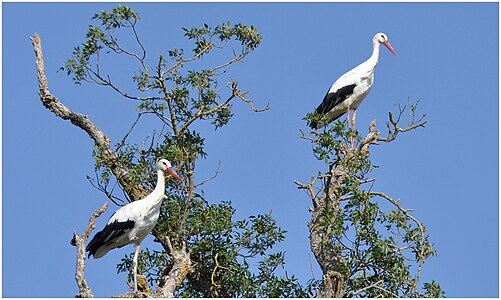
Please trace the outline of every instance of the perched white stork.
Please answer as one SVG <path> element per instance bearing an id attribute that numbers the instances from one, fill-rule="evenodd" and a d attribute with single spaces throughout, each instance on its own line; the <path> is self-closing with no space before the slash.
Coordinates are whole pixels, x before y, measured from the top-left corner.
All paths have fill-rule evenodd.
<path id="1" fill-rule="evenodd" d="M 135 201 L 122 207 L 112 215 L 104 229 L 97 233 L 89 243 L 86 248 L 88 252 L 88 257 L 92 256 L 97 259 L 103 256 L 111 250 L 115 248 L 119 248 L 129 244 L 135 244 L 136 248 L 133 261 L 134 283 L 134 288 L 137 293 L 137 261 L 140 248 L 140 244 L 148 234 L 155 226 L 159 217 L 161 204 L 164 197 L 165 189 L 165 176 L 164 172 L 168 172 L 176 179 L 182 181 L 178 174 L 173 170 L 170 162 L 165 159 L 159 159 L 156 164 L 157 174 L 157 183 L 153 192 L 141 200 Z"/>
<path id="2" fill-rule="evenodd" d="M 377 33 L 373 39 L 373 52 L 369 59 L 343 75 L 333 83 L 324 98 L 321 104 L 317 107 L 316 112 L 321 115 L 327 115 L 329 120 L 325 123 L 317 124 L 317 122 L 310 122 L 309 126 L 313 129 L 325 126 L 343 115 L 347 112 L 347 122 L 349 127 L 352 128 L 355 126 L 357 109 L 369 92 L 373 84 L 374 76 L 374 71 L 379 59 L 379 54 L 380 44 L 384 45 L 396 56 L 398 55 L 388 41 L 386 34 L 382 33 Z M 354 110 L 353 115 L 353 120 L 351 121 L 349 115 L 350 108 Z"/>

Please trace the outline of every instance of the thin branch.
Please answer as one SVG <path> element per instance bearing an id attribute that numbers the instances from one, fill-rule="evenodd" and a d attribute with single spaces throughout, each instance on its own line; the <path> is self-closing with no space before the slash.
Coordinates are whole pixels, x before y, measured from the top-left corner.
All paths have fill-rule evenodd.
<path id="1" fill-rule="evenodd" d="M 108 86 L 110 87 L 124 97 L 129 99 L 141 101 L 147 101 L 160 100 L 164 98 L 154 96 L 144 97 L 142 97 L 130 95 L 122 90 L 112 83 L 110 78 L 109 77 L 106 79 L 97 72 L 91 69 L 92 68 L 87 68 L 88 71 L 94 76 L 100 80 L 98 81 L 94 79 L 92 80 L 99 85 Z"/>
<path id="2" fill-rule="evenodd" d="M 177 127 L 177 120 L 172 101 L 172 99 L 163 79 L 163 75 L 161 70 L 163 63 L 163 56 L 161 55 L 160 54 L 157 69 L 158 78 L 157 78 L 160 88 L 164 95 L 163 99 L 167 102 L 169 112 L 170 116 L 169 124 L 164 121 L 164 116 L 160 117 L 161 115 L 157 113 L 157 114 L 160 118 L 166 124 L 170 126 L 173 131 L 174 135 L 178 136 L 179 131 Z"/>
<path id="3" fill-rule="evenodd" d="M 347 297 L 351 297 L 350 298 L 362 293 L 372 288 L 374 288 L 378 285 L 384 282 L 382 281 L 384 280 L 380 280 L 376 282 L 359 290 L 355 292 L 349 293 L 351 294 Z"/>
<path id="4" fill-rule="evenodd" d="M 410 100 L 408 97 L 409 107 L 409 114 L 407 127 L 401 129 L 398 124 L 399 124 L 401 118 L 407 106 L 402 107 L 398 104 L 398 115 L 395 120 L 392 112 L 389 112 L 389 121 L 387 122 L 388 132 L 388 136 L 384 138 L 382 137 L 378 137 L 377 141 L 383 141 L 388 143 L 396 139 L 398 133 L 402 132 L 406 132 L 415 129 L 419 127 L 425 127 L 425 124 L 429 121 L 423 120 L 426 115 L 422 115 L 418 120 L 415 120 L 415 111 L 418 103 L 410 104 Z"/>
<path id="5" fill-rule="evenodd" d="M 146 56 L 146 50 L 140 39 L 135 27 L 135 23 L 130 22 L 130 19 L 129 22 L 133 31 L 135 37 L 143 52 L 143 54 L 141 58 L 139 59 L 143 62 Z M 146 67 L 145 69 L 147 70 Z"/>
<path id="6" fill-rule="evenodd" d="M 147 111 L 145 112 L 139 112 L 135 120 L 128 131 L 122 139 L 117 145 L 115 151 L 116 152 L 124 145 L 127 138 L 130 134 L 139 121 L 139 120 L 143 114 L 152 113 Z"/>
<path id="7" fill-rule="evenodd" d="M 213 175 L 202 181 L 194 185 L 194 189 L 195 188 L 202 185 L 211 180 L 215 179 L 222 171 L 220 171 L 221 165 L 221 161 L 219 161 L 218 166 L 218 167 L 215 171 L 214 175 Z"/>
<path id="8" fill-rule="evenodd" d="M 319 202 L 317 200 L 318 194 L 321 192 L 315 192 L 315 186 L 314 184 L 316 180 L 316 178 L 312 178 L 312 182 L 302 183 L 296 180 L 292 181 L 298 186 L 299 189 L 303 189 L 305 190 L 312 201 L 313 207 L 315 209 L 319 206 Z"/>
<path id="9" fill-rule="evenodd" d="M 260 109 L 255 108 L 253 105 L 253 101 L 252 99 L 248 99 L 245 97 L 247 93 L 248 92 L 240 92 L 237 87 L 236 85 L 236 81 L 233 81 L 233 83 L 232 87 L 234 95 L 241 99 L 243 101 L 249 104 L 249 105 L 254 112 L 263 112 L 268 110 L 272 108 L 271 107 L 269 103 L 264 108 Z"/>
<path id="10" fill-rule="evenodd" d="M 226 67 L 236 62 L 238 62 L 242 60 L 246 55 L 250 53 L 250 50 L 248 50 L 236 55 L 234 53 L 234 58 L 231 60 L 227 62 L 212 68 L 210 72 L 214 72 L 218 70 Z M 214 46 L 218 48 L 223 48 L 224 46 L 224 44 L 220 46 Z"/>
<path id="11" fill-rule="evenodd" d="M 374 288 L 378 289 L 386 293 L 391 295 L 392 298 L 401 298 L 398 295 L 390 291 L 389 291 L 382 287 L 377 285 L 375 285 Z M 388 296 L 386 295 L 382 295 L 383 298 L 388 298 Z"/>
<path id="12" fill-rule="evenodd" d="M 423 236 L 425 235 L 424 233 L 424 229 L 420 222 L 414 217 L 408 213 L 409 210 L 402 207 L 397 200 L 394 199 L 382 192 L 373 191 L 369 191 L 369 195 L 378 196 L 383 198 L 387 200 L 393 204 L 395 206 L 418 226 Z"/>
<path id="13" fill-rule="evenodd" d="M 123 200 L 113 195 L 114 187 L 115 187 L 117 183 L 116 183 L 111 191 L 108 191 L 108 184 L 102 185 L 99 179 L 96 171 L 96 179 L 97 183 L 94 182 L 94 179 L 90 178 L 90 176 L 87 176 L 87 179 L 94 188 L 101 192 L 105 194 L 108 199 L 118 206 L 122 206 L 126 204 L 127 203 Z"/>

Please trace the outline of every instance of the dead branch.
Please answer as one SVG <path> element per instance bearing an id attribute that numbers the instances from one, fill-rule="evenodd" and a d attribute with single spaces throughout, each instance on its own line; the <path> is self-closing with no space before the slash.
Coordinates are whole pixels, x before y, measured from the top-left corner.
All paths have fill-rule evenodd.
<path id="1" fill-rule="evenodd" d="M 147 193 L 143 187 L 134 183 L 128 175 L 129 171 L 119 160 L 110 145 L 110 140 L 107 135 L 98 129 L 88 116 L 74 112 L 62 103 L 49 91 L 47 78 L 45 74 L 41 40 L 36 32 L 31 39 L 33 45 L 36 58 L 36 67 L 39 86 L 39 95 L 43 105 L 57 116 L 64 120 L 68 120 L 74 125 L 85 131 L 94 142 L 97 147 L 100 148 L 107 159 L 108 166 L 128 195 L 133 199 L 142 199 Z"/>
<path id="2" fill-rule="evenodd" d="M 399 124 L 402 116 L 405 111 L 407 106 L 402 107 L 398 104 L 398 114 L 395 120 L 392 112 L 389 112 L 389 120 L 386 124 L 388 129 L 388 137 L 378 137 L 378 141 L 390 142 L 396 139 L 398 133 L 402 132 L 406 132 L 415 129 L 419 127 L 425 127 L 425 124 L 429 121 L 423 120 L 426 115 L 422 114 L 416 121 L 415 113 L 416 107 L 417 109 L 418 102 L 413 104 L 410 103 L 410 98 L 408 98 L 409 114 L 407 127 L 403 128 L 400 127 Z"/>
<path id="3" fill-rule="evenodd" d="M 232 81 L 234 82 L 231 82 L 231 88 L 233 92 L 233 95 L 238 97 L 239 98 L 243 101 L 249 104 L 250 108 L 255 112 L 263 112 L 268 110 L 272 108 L 271 107 L 269 103 L 264 108 L 260 109 L 255 108 L 253 104 L 254 100 L 250 99 L 248 99 L 244 96 L 246 96 L 248 92 L 241 92 L 237 87 L 236 81 Z M 230 83 L 229 82 L 227 86 L 230 87 Z"/>
<path id="4" fill-rule="evenodd" d="M 89 222 L 82 236 L 79 236 L 76 231 L 73 231 L 73 238 L 71 244 L 77 247 L 76 270 L 75 277 L 77 284 L 79 288 L 79 293 L 74 297 L 79 298 L 93 298 L 94 296 L 91 290 L 86 281 L 85 276 L 85 266 L 86 258 L 85 253 L 86 243 L 89 236 L 91 232 L 95 227 L 95 218 L 99 217 L 106 210 L 109 204 L 106 201 L 99 210 L 94 211 L 93 215 L 89 218 Z"/>

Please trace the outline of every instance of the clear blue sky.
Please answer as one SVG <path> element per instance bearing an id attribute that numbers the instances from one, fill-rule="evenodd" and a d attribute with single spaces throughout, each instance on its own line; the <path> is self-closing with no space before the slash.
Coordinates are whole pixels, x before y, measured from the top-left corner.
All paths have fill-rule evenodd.
<path id="1" fill-rule="evenodd" d="M 246 61 L 231 70 L 231 77 L 239 80 L 242 90 L 250 90 L 256 105 L 270 103 L 273 110 L 255 115 L 243 104 L 235 105 L 235 117 L 226 128 L 206 132 L 208 159 L 199 163 L 199 180 L 211 174 L 221 160 L 223 173 L 204 188 L 211 201 L 232 200 L 239 218 L 272 210 L 280 226 L 288 231 L 285 242 L 278 248 L 286 251 L 286 269 L 304 282 L 311 276 L 307 226 L 309 200 L 293 183 L 294 179 L 305 181 L 324 166 L 313 159 L 309 144 L 297 138 L 299 128 L 306 128 L 302 118 L 319 104 L 332 82 L 343 73 L 366 59 L 371 54 L 371 39 L 376 32 L 386 32 L 399 57 L 382 48 L 373 89 L 358 111 L 357 128 L 365 134 L 371 119 L 378 119 L 381 132 L 388 112 L 408 99 L 420 100 L 420 111 L 427 113 L 428 127 L 401 136 L 396 142 L 372 147 L 372 161 L 381 167 L 373 174 L 379 179 L 373 188 L 401 199 L 402 206 L 415 209 L 415 214 L 427 227 L 439 254 L 424 265 L 423 280 L 438 280 L 448 297 L 498 297 L 498 190 L 498 3 L 444 3 L 354 3 L 290 3 L 223 3 L 211 4 L 189 3 L 129 3 L 142 17 L 139 30 L 152 58 L 169 49 L 186 45 L 181 28 L 205 23 L 216 25 L 226 20 L 255 25 L 263 36 L 262 44 Z M 46 70 L 51 91 L 64 103 L 76 111 L 86 114 L 115 141 L 126 132 L 134 117 L 133 105 L 104 88 L 86 85 L 75 86 L 65 74 L 56 72 L 77 45 L 82 42 L 92 15 L 102 9 L 112 9 L 116 4 L 89 3 L 79 4 L 3 3 L 3 297 L 71 297 L 78 292 L 74 279 L 75 249 L 69 243 L 74 229 L 82 232 L 92 211 L 100 207 L 106 199 L 86 181 L 86 175 L 93 175 L 92 143 L 84 132 L 45 109 L 38 98 L 33 50 L 29 38 L 36 31 L 42 38 Z M 134 251 L 131 246 L 110 252 L 102 259 L 88 261 L 87 278 L 95 294 L 103 297 L 125 292 L 124 274 L 117 275 L 115 266 L 125 254 Z M 130 67 L 122 65 L 112 65 L 116 73 L 130 72 Z M 114 210 L 113 205 L 99 221 L 101 227 Z M 143 245 L 156 248 L 150 236 Z M 314 267 L 315 278 L 322 274 Z"/>

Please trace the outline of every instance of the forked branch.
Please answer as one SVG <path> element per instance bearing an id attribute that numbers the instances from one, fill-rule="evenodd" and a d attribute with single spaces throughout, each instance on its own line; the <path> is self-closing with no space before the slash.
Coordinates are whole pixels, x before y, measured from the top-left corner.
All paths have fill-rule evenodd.
<path id="1" fill-rule="evenodd" d="M 409 97 L 407 106 L 402 107 L 398 104 L 398 114 L 396 118 L 394 117 L 392 112 L 389 112 L 389 119 L 386 124 L 388 129 L 388 137 L 378 137 L 378 141 L 390 142 L 396 139 L 398 133 L 402 132 L 406 132 L 415 129 L 419 127 L 425 127 L 425 124 L 429 121 L 424 120 L 425 114 L 416 119 L 415 111 L 419 102 L 414 103 L 410 103 L 410 99 Z M 401 118 L 408 105 L 409 109 L 409 113 L 407 126 L 405 128 L 401 128 L 399 125 Z"/>

